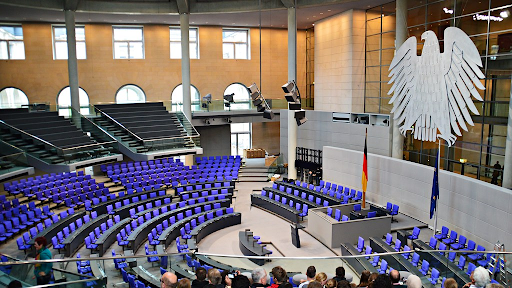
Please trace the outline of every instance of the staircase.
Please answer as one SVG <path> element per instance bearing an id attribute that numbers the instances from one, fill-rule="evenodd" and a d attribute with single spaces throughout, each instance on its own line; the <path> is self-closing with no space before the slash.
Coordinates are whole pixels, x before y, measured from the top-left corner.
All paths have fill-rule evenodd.
<path id="1" fill-rule="evenodd" d="M 239 172 L 239 182 L 267 182 L 269 181 L 268 172 L 268 167 L 262 166 L 246 166 L 241 168 Z"/>

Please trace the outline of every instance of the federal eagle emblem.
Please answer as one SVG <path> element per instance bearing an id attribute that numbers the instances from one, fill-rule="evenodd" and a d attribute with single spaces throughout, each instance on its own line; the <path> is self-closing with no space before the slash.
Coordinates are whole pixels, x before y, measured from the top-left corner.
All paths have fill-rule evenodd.
<path id="1" fill-rule="evenodd" d="M 440 54 L 440 47 L 436 34 L 432 31 L 426 31 L 420 36 L 424 43 L 421 56 L 417 56 L 417 42 L 416 37 L 411 37 L 405 41 L 396 53 L 390 65 L 389 83 L 394 83 L 387 94 L 395 93 L 388 103 L 393 104 L 392 112 L 397 123 L 401 134 L 405 135 L 408 130 L 413 131 L 415 139 L 434 142 L 439 138 L 446 140 L 449 146 L 454 144 L 458 136 L 462 136 L 460 128 L 467 131 L 466 121 L 469 125 L 474 126 L 469 110 L 475 114 L 479 115 L 471 97 L 483 101 L 475 86 L 482 90 L 486 89 L 479 80 L 485 77 L 479 67 L 482 67 L 481 59 L 478 51 L 471 39 L 461 29 L 454 27 L 450 27 L 444 30 L 444 52 Z"/>

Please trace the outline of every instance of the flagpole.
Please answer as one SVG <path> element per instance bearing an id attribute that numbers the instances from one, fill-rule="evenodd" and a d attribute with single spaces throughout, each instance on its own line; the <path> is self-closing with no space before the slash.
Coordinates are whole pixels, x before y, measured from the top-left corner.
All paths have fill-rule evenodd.
<path id="1" fill-rule="evenodd" d="M 439 176 L 440 158 L 441 139 L 439 139 L 438 151 L 437 152 L 436 158 L 438 159 L 437 164 L 437 171 L 438 175 L 437 180 L 438 182 Z M 436 199 L 435 215 L 434 232 L 433 230 L 434 238 L 437 230 L 438 208 L 438 199 Z M 438 183 L 437 184 L 438 186 Z"/>

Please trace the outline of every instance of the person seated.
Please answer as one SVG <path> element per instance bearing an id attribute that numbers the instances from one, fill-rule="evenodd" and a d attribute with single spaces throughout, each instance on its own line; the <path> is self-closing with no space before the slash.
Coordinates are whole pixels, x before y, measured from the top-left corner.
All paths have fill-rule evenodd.
<path id="1" fill-rule="evenodd" d="M 393 286 L 393 287 L 398 288 L 406 288 L 406 285 L 404 285 L 399 281 L 401 280 L 399 271 L 397 270 L 392 270 L 389 274 L 390 280 L 391 278 L 391 282 Z"/>
<path id="2" fill-rule="evenodd" d="M 207 280 L 206 279 L 207 272 L 205 268 L 201 267 L 200 267 L 196 269 L 196 279 L 193 280 L 191 286 L 191 288 L 202 288 L 210 282 Z"/>
<path id="3" fill-rule="evenodd" d="M 316 275 L 316 270 L 315 266 L 310 266 L 307 268 L 306 275 L 306 280 L 301 280 L 302 283 L 299 286 L 299 288 L 307 288 L 309 283 L 312 281 L 314 281 L 314 279 Z"/>
<path id="4" fill-rule="evenodd" d="M 267 272 L 262 268 L 255 268 L 251 273 L 252 282 L 251 288 L 268 287 L 267 282 Z"/>
<path id="5" fill-rule="evenodd" d="M 447 288 L 458 288 L 458 284 L 454 278 L 447 278 L 444 283 L 444 287 Z"/>
<path id="6" fill-rule="evenodd" d="M 337 267 L 335 272 L 336 274 L 336 275 L 333 279 L 337 282 L 342 280 L 346 280 L 345 275 L 345 268 L 340 266 L 341 267 Z"/>
<path id="7" fill-rule="evenodd" d="M 272 275 L 274 282 L 270 287 L 271 288 L 278 288 L 280 284 L 281 284 L 288 281 L 288 277 L 286 272 L 281 266 L 277 266 L 272 269 Z"/>

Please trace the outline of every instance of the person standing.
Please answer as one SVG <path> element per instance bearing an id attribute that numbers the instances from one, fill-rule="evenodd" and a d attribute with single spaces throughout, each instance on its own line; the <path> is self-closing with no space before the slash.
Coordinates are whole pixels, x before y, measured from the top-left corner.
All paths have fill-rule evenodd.
<path id="1" fill-rule="evenodd" d="M 52 270 L 53 263 L 36 263 L 34 270 L 34 277 L 37 281 L 37 285 L 49 284 L 51 280 Z M 36 249 L 36 256 L 35 260 L 51 260 L 52 256 L 50 251 L 47 247 L 47 242 L 46 238 L 42 237 L 36 237 L 34 245 Z"/>
<path id="2" fill-rule="evenodd" d="M 495 184 L 498 185 L 498 176 L 499 178 L 501 168 L 502 168 L 498 160 L 494 166 L 493 165 L 494 169 L 492 176 L 491 184 Z"/>

